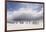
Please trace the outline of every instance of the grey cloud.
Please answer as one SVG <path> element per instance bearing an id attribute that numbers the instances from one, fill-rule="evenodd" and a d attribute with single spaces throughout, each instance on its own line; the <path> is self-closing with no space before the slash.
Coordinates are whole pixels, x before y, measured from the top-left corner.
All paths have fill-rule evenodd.
<path id="1" fill-rule="evenodd" d="M 26 15 L 21 15 L 17 17 L 13 17 L 15 18 L 12 20 L 17 21 L 30 21 L 34 20 L 34 21 L 43 19 L 43 16 L 38 17 L 34 17 L 30 15 L 28 15 L 24 14 Z"/>
<path id="2" fill-rule="evenodd" d="M 16 21 L 20 21 L 18 22 L 23 21 L 36 21 L 43 20 L 43 16 L 35 17 L 34 17 L 30 15 L 23 14 L 16 17 L 12 17 L 14 18 L 10 20 L 12 21 L 7 21 L 10 23 L 15 23 Z"/>

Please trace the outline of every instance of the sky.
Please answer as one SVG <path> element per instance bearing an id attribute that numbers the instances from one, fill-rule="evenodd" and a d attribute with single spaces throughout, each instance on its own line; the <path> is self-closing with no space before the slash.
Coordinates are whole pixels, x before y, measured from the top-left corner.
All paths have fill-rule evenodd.
<path id="1" fill-rule="evenodd" d="M 27 3 L 23 4 L 25 3 L 13 3 L 15 2 L 11 3 L 13 2 L 8 2 L 7 5 L 8 10 L 12 11 L 11 10 L 13 11 L 14 9 L 15 11 L 21 8 L 30 8 L 35 11 L 36 10 L 41 10 L 41 9 L 43 5 L 41 4 L 37 4 Z"/>
<path id="2" fill-rule="evenodd" d="M 39 4 L 29 3 L 18 3 L 12 2 L 8 2 L 7 5 L 7 15 L 8 21 L 14 18 L 17 18 L 15 19 L 20 18 L 18 17 L 23 15 L 24 16 L 23 14 L 26 14 L 24 15 L 28 17 L 27 18 L 31 19 L 33 19 L 29 17 L 33 17 L 34 20 L 34 18 L 37 19 L 43 16 L 43 4 Z M 29 15 L 30 16 L 28 16 L 28 15 Z"/>

